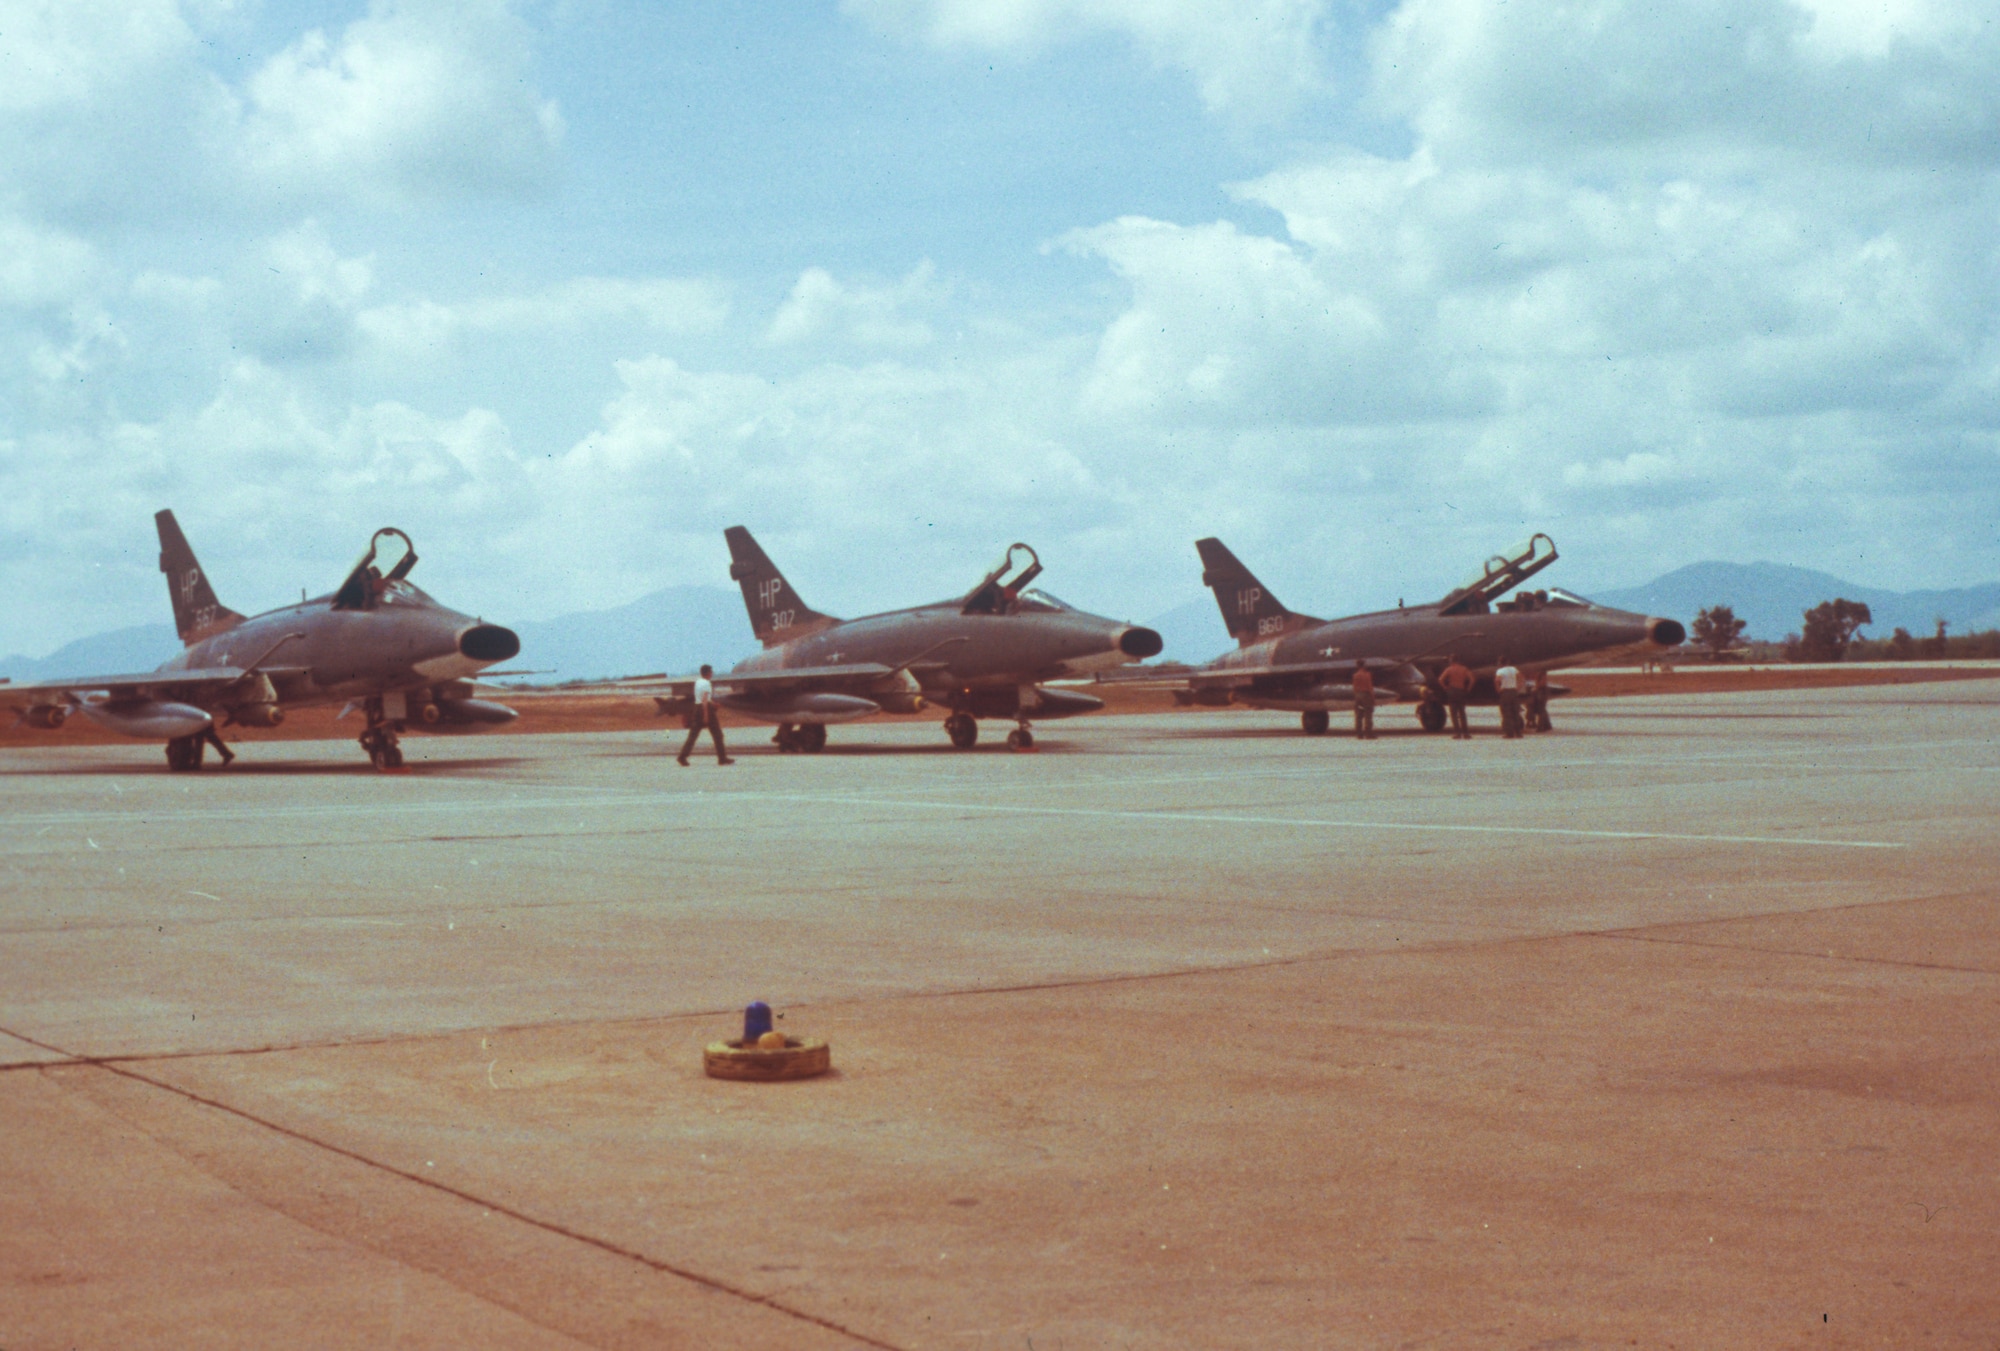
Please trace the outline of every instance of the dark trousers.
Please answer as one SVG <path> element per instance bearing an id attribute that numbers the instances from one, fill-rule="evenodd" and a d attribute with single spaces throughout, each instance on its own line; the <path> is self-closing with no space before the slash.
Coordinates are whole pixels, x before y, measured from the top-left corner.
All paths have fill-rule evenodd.
<path id="1" fill-rule="evenodd" d="M 1548 696 L 1544 691 L 1529 694 L 1527 719 L 1530 729 L 1539 732 L 1546 732 L 1553 729 L 1548 712 Z"/>
<path id="2" fill-rule="evenodd" d="M 1467 722 L 1465 698 L 1462 694 L 1447 691 L 1446 700 L 1453 738 L 1469 738 L 1469 730 Z"/>
<path id="3" fill-rule="evenodd" d="M 1373 723 L 1374 699 L 1372 695 L 1362 695 L 1355 699 L 1353 711 L 1355 737 L 1365 739 L 1371 739 L 1375 736 Z"/>
<path id="4" fill-rule="evenodd" d="M 727 760 L 723 732 L 715 705 L 711 704 L 699 710 L 697 715 L 703 718 L 690 727 L 678 757 L 683 762 L 687 761 L 704 728 L 710 733 L 718 761 Z"/>
<path id="5" fill-rule="evenodd" d="M 1518 738 L 1522 736 L 1521 699 L 1517 692 L 1503 690 L 1498 693 L 1502 734 L 1507 738 Z"/>

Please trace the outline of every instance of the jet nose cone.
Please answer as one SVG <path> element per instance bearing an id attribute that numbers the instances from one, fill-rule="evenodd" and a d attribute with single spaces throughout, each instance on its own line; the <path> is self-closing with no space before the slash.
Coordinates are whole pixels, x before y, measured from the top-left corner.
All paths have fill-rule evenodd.
<path id="1" fill-rule="evenodd" d="M 460 654 L 471 660 L 488 663 L 510 660 L 520 652 L 520 640 L 512 630 L 497 625 L 479 624 L 466 629 L 459 635 L 458 646 Z"/>
<path id="2" fill-rule="evenodd" d="M 1672 619 L 1653 619 L 1648 622 L 1648 636 L 1653 643 L 1663 646 L 1675 646 L 1685 642 L 1686 630 L 1682 624 Z"/>
<path id="3" fill-rule="evenodd" d="M 1119 636 L 1118 649 L 1131 658 L 1142 660 L 1158 655 L 1163 649 L 1164 645 L 1162 636 L 1152 629 L 1136 626 L 1125 629 Z"/>

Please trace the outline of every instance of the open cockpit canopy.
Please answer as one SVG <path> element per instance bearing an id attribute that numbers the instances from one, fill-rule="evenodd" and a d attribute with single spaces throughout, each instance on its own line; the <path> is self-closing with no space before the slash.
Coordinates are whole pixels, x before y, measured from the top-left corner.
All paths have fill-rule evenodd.
<path id="1" fill-rule="evenodd" d="M 962 601 L 961 612 L 968 615 L 977 614 L 1001 615 L 1014 613 L 1023 608 L 1049 608 L 1043 603 L 1025 607 L 1021 603 L 1023 591 L 1043 570 L 1035 551 L 1025 543 L 1017 542 L 1010 546 L 1000 562 Z"/>
<path id="2" fill-rule="evenodd" d="M 1557 553 L 1553 540 L 1547 534 L 1537 533 L 1521 546 L 1489 558 L 1465 584 L 1440 601 L 1440 612 L 1447 615 L 1488 613 L 1499 597 L 1556 561 Z"/>
<path id="3" fill-rule="evenodd" d="M 376 531 L 363 555 L 334 594 L 331 609 L 369 611 L 382 604 L 394 604 L 425 599 L 422 593 L 404 581 L 419 559 L 406 533 L 394 527 L 386 527 Z"/>

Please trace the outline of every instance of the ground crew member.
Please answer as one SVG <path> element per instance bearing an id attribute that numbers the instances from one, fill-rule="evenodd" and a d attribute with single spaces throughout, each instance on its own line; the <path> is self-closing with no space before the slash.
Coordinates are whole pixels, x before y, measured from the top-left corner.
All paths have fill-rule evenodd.
<path id="1" fill-rule="evenodd" d="M 1519 670 L 1503 657 L 1502 664 L 1495 672 L 1494 683 L 1499 703 L 1502 735 L 1506 739 L 1518 739 L 1523 735 L 1521 697 L 1522 678 Z"/>
<path id="2" fill-rule="evenodd" d="M 1354 732 L 1356 739 L 1375 739 L 1373 718 L 1375 701 L 1375 690 L 1374 679 L 1363 660 L 1357 667 L 1352 677 Z"/>
<path id="3" fill-rule="evenodd" d="M 1551 731 L 1552 727 L 1548 712 L 1549 691 L 1547 670 L 1536 671 L 1529 687 L 1527 703 L 1527 716 L 1529 729 L 1539 733 Z"/>
<path id="4" fill-rule="evenodd" d="M 711 665 L 703 664 L 693 685 L 692 694 L 693 706 L 688 718 L 688 733 L 678 757 L 678 763 L 684 767 L 689 765 L 689 756 L 703 730 L 709 730 L 715 748 L 719 766 L 735 763 L 726 753 L 718 709 L 714 701 Z"/>
<path id="5" fill-rule="evenodd" d="M 1453 738 L 1461 740 L 1470 739 L 1466 713 L 1466 701 L 1474 685 L 1474 674 L 1454 654 L 1439 678 L 1438 683 L 1444 694 L 1448 709 Z"/>
<path id="6" fill-rule="evenodd" d="M 222 758 L 222 763 L 227 766 L 235 757 L 233 753 L 224 742 L 211 722 L 200 735 L 200 739 L 214 746 Z"/>

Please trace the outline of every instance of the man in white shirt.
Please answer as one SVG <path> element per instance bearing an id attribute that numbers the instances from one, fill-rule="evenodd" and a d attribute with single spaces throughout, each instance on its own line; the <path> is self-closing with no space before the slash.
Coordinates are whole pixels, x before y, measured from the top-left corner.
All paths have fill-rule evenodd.
<path id="1" fill-rule="evenodd" d="M 709 730 L 715 748 L 719 766 L 735 763 L 726 753 L 723 734 L 714 697 L 711 665 L 703 664 L 693 685 L 692 694 L 693 706 L 687 721 L 688 733 L 678 757 L 678 763 L 684 767 L 689 765 L 689 757 L 703 729 Z"/>
<path id="2" fill-rule="evenodd" d="M 1504 738 L 1519 739 L 1523 734 L 1521 712 L 1522 679 L 1519 670 L 1503 657 L 1502 664 L 1495 672 L 1494 683 L 1500 706 L 1502 734 Z"/>

